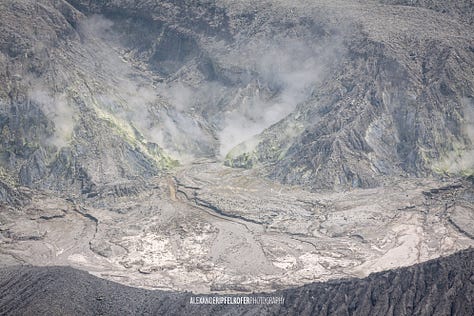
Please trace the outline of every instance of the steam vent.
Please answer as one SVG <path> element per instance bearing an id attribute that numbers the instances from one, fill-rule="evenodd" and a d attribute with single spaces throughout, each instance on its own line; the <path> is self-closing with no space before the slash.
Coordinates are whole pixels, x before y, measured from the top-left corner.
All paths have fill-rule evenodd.
<path id="1" fill-rule="evenodd" d="M 0 315 L 393 315 L 474 315 L 474 2 L 468 0 L 0 0 Z"/>

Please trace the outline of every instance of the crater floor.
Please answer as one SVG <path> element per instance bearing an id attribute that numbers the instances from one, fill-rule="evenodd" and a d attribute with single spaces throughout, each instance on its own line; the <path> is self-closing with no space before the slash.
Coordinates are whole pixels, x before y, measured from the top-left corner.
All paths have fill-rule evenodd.
<path id="1" fill-rule="evenodd" d="M 364 277 L 373 272 L 411 265 L 474 246 L 473 231 L 474 217 L 473 210 L 474 192 L 471 184 L 463 180 L 410 179 L 389 181 L 381 187 L 340 192 L 310 192 L 296 186 L 286 186 L 262 179 L 256 170 L 231 169 L 214 162 L 203 161 L 146 182 L 113 183 L 84 198 L 73 196 L 55 197 L 49 192 L 35 193 L 22 189 L 33 196 L 32 202 L 20 210 L 5 205 L 0 213 L 0 262 L 4 265 L 29 264 L 42 266 L 67 265 L 88 271 L 98 276 L 136 287 L 182 290 L 204 293 L 226 292 L 270 291 L 297 285 L 346 277 Z"/>

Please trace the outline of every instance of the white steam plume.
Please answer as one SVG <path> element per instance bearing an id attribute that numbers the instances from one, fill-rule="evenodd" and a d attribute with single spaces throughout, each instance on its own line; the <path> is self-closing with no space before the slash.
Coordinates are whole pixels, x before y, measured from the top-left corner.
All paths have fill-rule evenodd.
<path id="1" fill-rule="evenodd" d="M 64 93 L 58 94 L 53 94 L 46 89 L 39 86 L 34 86 L 28 93 L 30 100 L 39 105 L 44 114 L 54 123 L 54 134 L 45 141 L 59 148 L 67 146 L 72 137 L 74 128 L 74 111 L 69 102 L 68 99 Z"/>

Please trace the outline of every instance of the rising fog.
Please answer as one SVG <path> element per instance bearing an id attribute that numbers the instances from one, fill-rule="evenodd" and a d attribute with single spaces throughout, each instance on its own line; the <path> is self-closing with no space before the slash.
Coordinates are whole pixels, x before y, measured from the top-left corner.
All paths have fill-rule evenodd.
<path id="1" fill-rule="evenodd" d="M 442 170 L 441 171 L 454 174 L 459 174 L 472 175 L 474 172 L 474 151 L 472 148 L 472 144 L 474 144 L 474 100 L 467 98 L 463 98 L 461 101 L 463 116 L 463 123 L 464 133 L 471 145 L 466 148 L 465 146 L 461 146 L 455 144 L 455 150 L 447 154 L 443 161 L 434 167 Z"/>
<path id="2" fill-rule="evenodd" d="M 291 113 L 299 103 L 309 98 L 315 86 L 322 76 L 323 65 L 321 56 L 310 47 L 299 41 L 288 39 L 280 43 L 269 43 L 263 47 L 253 64 L 249 65 L 256 73 L 256 84 L 253 82 L 244 88 L 244 95 L 234 107 L 225 114 L 223 128 L 219 131 L 220 147 L 220 154 L 223 156 L 236 145 L 251 138 L 282 119 Z"/>
<path id="3" fill-rule="evenodd" d="M 52 121 L 54 125 L 54 134 L 46 139 L 46 143 L 53 145 L 59 148 L 67 146 L 73 135 L 75 120 L 75 111 L 71 105 L 70 101 L 64 93 L 58 94 L 48 90 L 38 83 L 37 84 L 33 84 L 28 92 L 28 96 L 31 102 L 39 106 L 48 119 Z"/>
<path id="4" fill-rule="evenodd" d="M 181 114 L 202 108 L 217 109 L 221 113 L 202 113 L 206 116 L 218 118 L 214 128 L 219 144 L 218 155 L 222 158 L 235 146 L 252 138 L 293 112 L 296 106 L 310 97 L 314 88 L 323 77 L 326 70 L 327 61 L 339 46 L 333 42 L 323 47 L 311 47 L 299 40 L 284 38 L 274 42 L 264 42 L 255 52 L 255 48 L 240 48 L 247 51 L 232 52 L 239 55 L 250 55 L 248 59 L 241 60 L 239 66 L 243 73 L 249 74 L 240 84 L 230 87 L 218 82 L 208 82 L 200 83 L 193 87 L 187 83 L 179 82 L 170 82 L 160 88 L 160 92 L 174 108 Z"/>
<path id="5" fill-rule="evenodd" d="M 146 141 L 157 143 L 176 159 L 186 161 L 201 157 L 223 157 L 235 146 L 250 139 L 293 112 L 298 104 L 310 98 L 316 85 L 324 76 L 329 61 L 340 47 L 336 40 L 323 42 L 316 46 L 309 46 L 302 40 L 281 37 L 271 41 L 261 41 L 240 46 L 238 51 L 229 52 L 229 58 L 241 56 L 236 65 L 241 73 L 247 73 L 243 80 L 231 85 L 217 81 L 182 81 L 168 80 L 158 83 L 135 69 L 132 61 L 123 58 L 124 47 L 113 30 L 113 22 L 97 15 L 86 19 L 80 27 L 81 37 L 85 47 L 95 60 L 95 71 L 104 78 L 103 86 L 93 92 L 93 99 L 101 111 L 112 117 L 130 133 L 139 132 Z M 54 123 L 56 130 L 51 142 L 59 147 L 66 146 L 72 135 L 75 114 L 66 95 L 56 95 L 34 87 L 30 92 L 30 98 L 40 105 L 45 113 Z"/>

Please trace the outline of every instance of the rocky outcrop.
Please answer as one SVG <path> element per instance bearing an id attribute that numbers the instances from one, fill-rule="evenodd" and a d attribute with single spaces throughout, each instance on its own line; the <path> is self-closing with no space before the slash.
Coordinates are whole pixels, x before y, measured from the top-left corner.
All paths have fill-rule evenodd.
<path id="1" fill-rule="evenodd" d="M 40 314 L 57 315 L 181 315 L 185 314 L 204 315 L 323 315 L 472 315 L 474 311 L 472 299 L 474 292 L 474 251 L 470 249 L 453 255 L 410 267 L 391 271 L 373 274 L 364 279 L 352 279 L 340 280 L 327 283 L 316 283 L 297 288 L 270 293 L 243 295 L 256 297 L 263 296 L 284 297 L 284 304 L 260 305 L 198 305 L 189 303 L 194 294 L 156 291 L 132 288 L 97 278 L 85 272 L 66 267 L 9 267 L 0 270 L 1 291 L 0 310 L 4 315 L 36 315 Z"/>
<path id="2" fill-rule="evenodd" d="M 424 176 L 441 173 L 472 174 L 470 119 L 474 94 L 472 23 L 467 20 L 470 5 L 458 0 L 444 6 L 435 1 L 383 1 L 379 4 L 371 1 L 269 1 L 258 4 L 248 1 L 113 1 L 22 1 L 3 2 L 1 43 L 3 88 L 1 94 L 2 165 L 23 185 L 56 189 L 67 187 L 89 192 L 91 186 L 152 176 L 176 164 L 169 156 L 185 162 L 201 157 L 227 157 L 226 165 L 247 168 L 261 167 L 268 176 L 284 183 L 303 185 L 312 189 L 366 187 L 378 186 L 386 176 Z M 33 18 L 38 31 L 31 30 Z"/>
<path id="3" fill-rule="evenodd" d="M 294 113 L 256 137 L 258 144 L 255 150 L 241 155 L 231 154 L 228 164 L 250 166 L 258 162 L 265 164 L 272 163 L 266 169 L 270 176 L 287 183 L 300 184 L 314 188 L 335 187 L 367 187 L 379 185 L 382 175 L 425 176 L 429 174 L 460 171 L 455 160 L 469 160 L 472 142 L 467 121 L 472 106 L 473 86 L 473 37 L 461 29 L 472 30 L 471 26 L 459 19 L 441 33 L 425 26 L 449 18 L 424 10 L 415 10 L 392 6 L 384 6 L 384 12 L 376 10 L 372 14 L 380 15 L 376 22 L 366 17 L 363 5 L 345 13 L 362 25 L 361 29 L 352 30 L 344 43 L 347 50 L 336 67 L 314 91 L 307 101 L 299 105 Z M 398 24 L 411 26 L 403 30 L 392 24 L 389 15 L 398 13 L 406 9 L 406 20 Z M 414 12 L 423 12 L 425 24 L 414 23 Z M 468 173 L 473 172 L 470 163 L 465 163 L 462 172 Z M 457 39 L 454 34 L 462 34 Z"/>
<path id="4" fill-rule="evenodd" d="M 0 96 L 1 165 L 19 184 L 35 188 L 45 188 L 60 191 L 67 189 L 87 193 L 94 186 L 119 180 L 153 176 L 174 164 L 173 160 L 167 157 L 159 146 L 144 139 L 132 123 L 124 121 L 126 114 L 118 108 L 120 101 L 110 100 L 113 96 L 118 97 L 116 77 L 128 75 L 128 69 L 117 70 L 115 59 L 108 59 L 109 64 L 99 63 L 110 48 L 103 48 L 96 40 L 97 34 L 83 26 L 85 15 L 64 1 L 2 1 L 0 50 L 1 54 L 0 70 L 2 85 Z"/>

